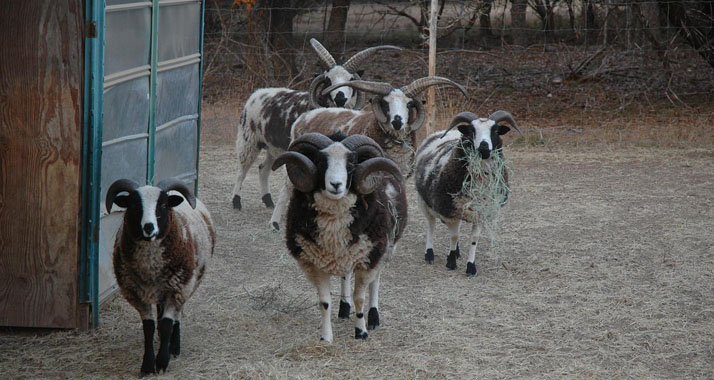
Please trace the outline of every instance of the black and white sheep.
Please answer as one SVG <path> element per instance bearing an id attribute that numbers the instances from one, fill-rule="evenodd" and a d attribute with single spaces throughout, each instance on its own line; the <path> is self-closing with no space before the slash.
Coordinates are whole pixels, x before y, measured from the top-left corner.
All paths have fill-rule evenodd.
<path id="1" fill-rule="evenodd" d="M 266 158 L 259 166 L 259 179 L 263 203 L 272 209 L 273 203 L 269 190 L 270 168 L 276 156 L 286 151 L 291 140 L 290 129 L 294 121 L 302 114 L 313 108 L 324 107 L 341 107 L 361 109 L 364 104 L 364 95 L 350 87 L 331 90 L 326 95 L 322 95 L 322 89 L 331 85 L 359 79 L 362 72 L 359 68 L 364 62 L 381 49 L 402 49 L 398 47 L 389 45 L 373 47 L 358 52 L 342 65 L 338 65 L 326 48 L 313 38 L 309 41 L 318 56 L 325 71 L 314 78 L 308 91 L 300 91 L 287 88 L 266 88 L 255 91 L 246 102 L 240 117 L 240 124 L 237 130 L 236 149 L 238 160 L 238 171 L 232 195 L 233 208 L 241 209 L 241 195 L 242 183 L 262 149 L 266 149 Z"/>
<path id="2" fill-rule="evenodd" d="M 274 170 L 286 164 L 289 179 L 294 186 L 288 209 L 286 229 L 287 248 L 317 289 L 322 319 L 321 340 L 332 342 L 330 282 L 331 276 L 343 276 L 354 271 L 355 277 L 354 301 L 356 312 L 355 339 L 364 339 L 368 337 L 367 329 L 375 329 L 379 324 L 378 301 L 380 274 L 384 262 L 391 256 L 407 222 L 407 205 L 403 180 L 398 166 L 384 155 L 378 144 L 366 136 L 354 135 L 342 139 L 342 135 L 333 135 L 334 140 L 319 133 L 308 133 L 291 142 L 289 151 L 278 157 L 273 165 Z M 364 307 L 367 285 L 370 291 L 370 310 L 365 323 Z M 379 175 L 380 170 L 388 174 Z"/>
<path id="3" fill-rule="evenodd" d="M 425 261 L 430 264 L 434 262 L 433 239 L 435 218 L 441 219 L 447 226 L 451 235 L 450 252 L 448 256 L 446 266 L 452 270 L 456 268 L 456 260 L 459 255 L 458 237 L 461 221 L 472 223 L 470 238 L 471 244 L 466 271 L 467 276 L 471 277 L 476 274 L 475 258 L 478 240 L 483 229 L 481 217 L 470 205 L 479 199 L 472 199 L 462 191 L 462 185 L 470 174 L 467 168 L 471 158 L 480 156 L 482 165 L 489 165 L 489 159 L 498 156 L 503 157 L 501 136 L 507 133 L 511 128 L 498 123 L 505 121 L 521 133 L 511 114 L 505 111 L 498 111 L 486 118 L 480 118 L 471 112 L 464 112 L 455 116 L 447 130 L 433 133 L 427 137 L 417 151 L 416 158 L 415 180 L 419 206 L 426 218 L 426 246 Z M 501 203 L 505 205 L 508 195 L 508 174 L 504 166 L 494 165 L 483 172 L 490 174 L 478 179 L 480 181 L 491 181 L 494 175 L 500 175 L 506 185 L 501 191 Z M 503 173 L 488 172 L 496 168 Z"/>
<path id="4" fill-rule="evenodd" d="M 109 188 L 106 197 L 106 208 L 109 213 L 113 204 L 126 209 L 122 224 L 117 234 L 113 254 L 114 273 L 122 295 L 138 311 L 143 323 L 144 341 L 144 354 L 141 369 L 142 376 L 168 369 L 170 354 L 178 356 L 180 352 L 180 318 L 184 304 L 200 284 L 213 251 L 215 243 L 215 234 L 210 214 L 201 201 L 196 198 L 182 181 L 171 178 L 162 181 L 156 186 L 139 186 L 136 182 L 126 179 L 117 180 Z M 156 324 L 152 314 L 152 305 L 156 305 L 160 343 L 158 354 L 154 354 L 153 340 Z M 184 196 L 170 194 L 169 191 L 177 191 Z"/>

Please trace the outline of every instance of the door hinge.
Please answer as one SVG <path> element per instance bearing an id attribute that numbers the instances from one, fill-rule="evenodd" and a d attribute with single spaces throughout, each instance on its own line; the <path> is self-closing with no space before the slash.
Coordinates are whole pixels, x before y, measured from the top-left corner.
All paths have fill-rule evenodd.
<path id="1" fill-rule="evenodd" d="M 97 22 L 95 21 L 87 21 L 85 30 L 86 34 L 86 38 L 97 38 L 98 36 L 97 26 Z"/>

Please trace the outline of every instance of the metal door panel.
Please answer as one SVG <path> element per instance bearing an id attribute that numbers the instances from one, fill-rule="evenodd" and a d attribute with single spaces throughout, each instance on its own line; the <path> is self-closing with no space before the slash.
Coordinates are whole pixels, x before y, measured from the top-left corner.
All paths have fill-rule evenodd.
<path id="1" fill-rule="evenodd" d="M 163 125 L 182 116 L 197 114 L 198 110 L 199 96 L 199 65 L 197 63 L 191 65 L 158 72 L 157 81 L 157 109 L 156 122 L 159 128 Z"/>
<path id="2" fill-rule="evenodd" d="M 149 64 L 151 27 L 151 7 L 145 7 L 125 10 L 124 9 L 108 10 L 106 16 L 105 76 L 109 76 L 120 72 Z"/>
<path id="3" fill-rule="evenodd" d="M 147 133 L 149 118 L 150 107 L 149 90 L 149 76 L 144 76 L 111 87 L 104 91 L 104 97 L 103 142 L 107 142 L 125 136 L 143 133 Z"/>
<path id="4" fill-rule="evenodd" d="M 169 4 L 160 3 L 160 20 L 170 20 L 169 22 L 159 22 L 159 33 L 158 56 L 159 62 L 165 61 L 189 55 L 200 52 L 200 28 L 201 16 L 200 9 L 201 5 L 199 1 L 187 3 Z"/>

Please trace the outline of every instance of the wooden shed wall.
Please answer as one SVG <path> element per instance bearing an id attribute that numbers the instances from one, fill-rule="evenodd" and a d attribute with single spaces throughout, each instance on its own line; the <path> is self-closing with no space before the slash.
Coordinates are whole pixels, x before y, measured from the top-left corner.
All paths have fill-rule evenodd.
<path id="1" fill-rule="evenodd" d="M 0 35 L 3 41 L 0 45 L 0 176 L 0 325 L 69 328 L 78 327 L 80 317 L 78 301 L 78 264 L 80 253 L 80 221 L 82 117 L 83 40 L 84 6 L 82 0 L 43 1 L 11 0 L 3 3 L 3 9 L 0 13 Z"/>

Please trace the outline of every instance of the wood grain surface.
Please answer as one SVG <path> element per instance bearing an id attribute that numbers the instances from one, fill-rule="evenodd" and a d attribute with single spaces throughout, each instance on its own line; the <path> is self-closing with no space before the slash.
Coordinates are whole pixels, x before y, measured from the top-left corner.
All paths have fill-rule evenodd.
<path id="1" fill-rule="evenodd" d="M 81 179 L 80 174 L 82 126 L 83 4 L 81 0 L 54 1 L 50 0 L 34 1 L 12 0 L 4 3 L 0 16 L 0 33 L 3 41 L 0 45 L 0 176 L 0 325 L 73 328 L 78 325 L 78 277 Z"/>

